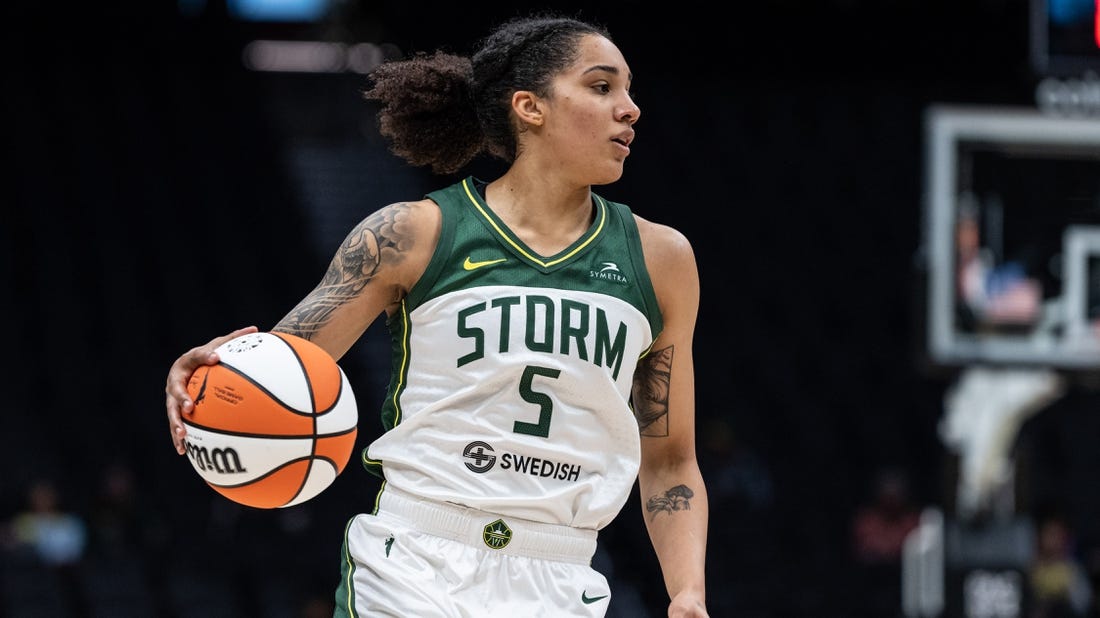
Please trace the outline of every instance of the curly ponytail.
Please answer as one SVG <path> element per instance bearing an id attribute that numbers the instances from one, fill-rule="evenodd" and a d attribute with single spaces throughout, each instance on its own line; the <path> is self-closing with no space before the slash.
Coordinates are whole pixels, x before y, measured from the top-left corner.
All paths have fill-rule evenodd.
<path id="1" fill-rule="evenodd" d="M 572 18 L 543 15 L 512 19 L 502 24 L 483 40 L 472 59 L 440 51 L 429 54 L 419 53 L 409 58 L 382 63 L 371 74 L 372 86 L 364 92 L 364 98 L 381 103 L 378 119 L 381 134 L 390 141 L 390 151 L 416 166 L 430 166 L 434 173 L 446 174 L 458 171 L 483 151 L 510 164 L 517 156 L 517 135 L 511 112 L 512 93 L 525 89 L 546 97 L 553 78 L 572 64 L 578 53 L 577 44 L 584 35 L 594 34 L 611 39 L 604 28 Z"/>

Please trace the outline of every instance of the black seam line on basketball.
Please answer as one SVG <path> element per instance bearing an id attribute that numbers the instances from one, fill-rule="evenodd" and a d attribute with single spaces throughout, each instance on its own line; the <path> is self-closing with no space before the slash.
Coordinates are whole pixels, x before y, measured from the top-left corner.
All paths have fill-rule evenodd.
<path id="1" fill-rule="evenodd" d="M 263 434 L 251 432 L 231 431 L 204 425 L 185 420 L 184 424 L 191 428 L 200 429 L 217 435 L 267 439 L 285 439 L 289 440 L 298 439 L 309 439 L 316 440 L 322 438 L 337 437 L 349 434 L 355 432 L 358 428 L 354 426 L 350 428 L 328 433 L 320 434 L 296 434 L 292 435 L 282 434 Z"/>
<path id="2" fill-rule="evenodd" d="M 305 378 L 305 380 L 310 400 L 314 425 L 314 433 L 316 433 L 316 428 L 317 402 L 317 398 L 307 367 L 295 347 L 287 340 L 278 333 L 274 333 L 288 348 L 298 363 L 300 371 Z"/>
<path id="3" fill-rule="evenodd" d="M 317 434 L 317 399 L 310 375 L 302 359 L 298 353 L 297 349 L 292 346 L 288 340 L 278 334 L 276 335 L 289 349 L 298 363 L 300 371 L 305 378 L 310 400 L 310 407 L 313 412 L 311 416 L 312 428 L 312 433 Z M 311 459 L 306 471 L 298 488 L 290 500 L 292 502 L 301 494 L 312 471 L 313 463 L 312 457 L 316 455 L 317 442 L 313 441 L 310 446 L 311 450 L 310 455 Z"/>
<path id="4" fill-rule="evenodd" d="M 216 482 L 206 481 L 210 486 L 226 489 L 232 489 L 249 486 L 263 480 L 284 469 L 288 466 L 295 463 L 306 461 L 310 461 L 310 466 L 315 461 L 324 461 L 331 464 L 334 470 L 338 469 L 336 462 L 327 457 L 303 457 L 288 461 L 265 474 L 244 482 L 232 485 L 215 483 Z M 304 481 L 292 498 L 289 501 L 298 496 L 304 488 Z M 309 479 L 308 471 L 304 478 Z"/>
<path id="5" fill-rule="evenodd" d="M 315 425 L 318 416 L 331 411 L 336 405 L 323 412 L 303 412 L 290 406 L 269 390 L 235 366 L 224 361 L 219 363 L 230 371 L 236 374 L 254 386 L 268 396 L 281 407 L 285 410 L 293 414 L 304 417 L 311 417 Z M 315 406 L 315 403 L 311 381 L 303 368 L 303 375 L 310 393 L 311 406 Z"/>

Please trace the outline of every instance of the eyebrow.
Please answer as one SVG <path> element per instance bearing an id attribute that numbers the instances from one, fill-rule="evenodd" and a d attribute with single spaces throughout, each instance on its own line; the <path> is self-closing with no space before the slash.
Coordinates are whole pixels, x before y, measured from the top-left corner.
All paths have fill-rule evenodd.
<path id="1" fill-rule="evenodd" d="M 608 72 L 613 74 L 618 75 L 620 71 L 617 67 L 610 65 L 595 65 L 583 71 L 583 75 L 591 72 L 600 71 Z M 628 73 L 627 77 L 628 81 L 633 81 L 633 73 Z"/>

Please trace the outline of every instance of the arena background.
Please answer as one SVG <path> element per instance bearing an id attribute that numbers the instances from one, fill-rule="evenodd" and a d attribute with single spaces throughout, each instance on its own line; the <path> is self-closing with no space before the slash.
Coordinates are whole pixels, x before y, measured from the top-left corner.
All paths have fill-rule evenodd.
<path id="1" fill-rule="evenodd" d="M 171 449 L 162 405 L 165 371 L 179 352 L 242 325 L 270 328 L 317 281 L 343 233 L 368 212 L 391 201 L 415 198 L 449 180 L 408 168 L 387 153 L 360 92 L 365 76 L 352 70 L 317 73 L 250 71 L 241 54 L 253 39 L 372 43 L 387 54 L 440 48 L 462 52 L 493 23 L 539 3 L 342 2 L 314 23 L 258 23 L 231 17 L 223 4 L 215 1 L 48 4 L 16 10 L 7 23 L 4 111 L 9 197 L 4 199 L 0 271 L 7 320 L 0 516 L 9 523 L 25 508 L 27 488 L 40 477 L 57 481 L 64 509 L 82 517 L 95 541 L 67 581 L 84 594 L 85 616 L 305 616 L 331 598 L 343 525 L 349 515 L 371 508 L 377 482 L 353 464 L 328 491 L 306 505 L 278 512 L 239 508 L 216 496 Z M 710 488 L 709 602 L 712 616 L 900 616 L 900 566 L 870 567 L 854 557 L 851 530 L 857 510 L 871 501 L 876 480 L 890 471 L 908 480 L 913 507 L 951 508 L 956 462 L 939 435 L 945 393 L 958 371 L 929 362 L 923 348 L 925 272 L 922 259 L 923 113 L 933 103 L 1034 106 L 1037 80 L 1028 57 L 1029 4 L 1026 0 L 661 3 L 625 1 L 548 5 L 606 23 L 632 66 L 642 118 L 623 180 L 598 192 L 683 231 L 693 241 L 703 281 L 696 347 L 699 453 Z M 1100 547 L 1095 437 L 1100 424 L 1091 389 L 1076 388 L 1021 429 L 1031 447 L 1019 509 L 1025 521 L 1041 507 L 1068 513 L 1083 561 Z M 617 584 L 612 616 L 664 616 L 665 592 L 634 500 L 603 535 L 600 562 Z M 363 444 L 380 428 L 371 408 L 384 383 L 388 347 L 375 327 L 341 363 L 360 397 Z M 120 471 L 133 475 L 133 502 L 112 515 L 115 547 L 96 535 L 104 507 L 104 480 Z M 2 591 L 6 615 L 19 616 L 38 585 L 8 551 Z"/>

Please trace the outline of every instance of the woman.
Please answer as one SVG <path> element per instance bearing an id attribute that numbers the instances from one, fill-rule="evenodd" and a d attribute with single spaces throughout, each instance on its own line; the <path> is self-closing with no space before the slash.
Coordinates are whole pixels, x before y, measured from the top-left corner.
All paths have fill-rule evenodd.
<path id="1" fill-rule="evenodd" d="M 690 243 L 676 230 L 645 220 L 590 190 L 620 179 L 640 113 L 629 92 L 632 75 L 622 54 L 602 28 L 570 18 L 537 16 L 505 22 L 486 38 L 471 59 L 441 52 L 383 64 L 372 73 L 367 99 L 378 102 L 380 129 L 397 155 L 439 173 L 453 173 L 484 152 L 510 164 L 504 174 L 487 184 L 472 176 L 417 201 L 390 204 L 371 214 L 348 234 L 319 284 L 271 330 L 309 338 L 339 360 L 383 311 L 393 340 L 393 372 L 382 412 L 386 432 L 363 450 L 362 463 L 385 480 L 372 512 L 354 516 L 346 528 L 337 616 L 603 616 L 612 595 L 605 578 L 590 567 L 598 532 L 618 514 L 637 480 L 648 530 L 670 595 L 669 616 L 706 616 L 704 574 L 708 513 L 705 489 L 695 455 L 692 341 L 699 296 L 698 272 Z M 248 326 L 183 354 L 170 369 L 166 387 L 168 420 L 174 446 L 185 453 L 182 417 L 193 410 L 185 385 L 197 366 L 217 363 L 216 346 L 257 329 Z"/>

